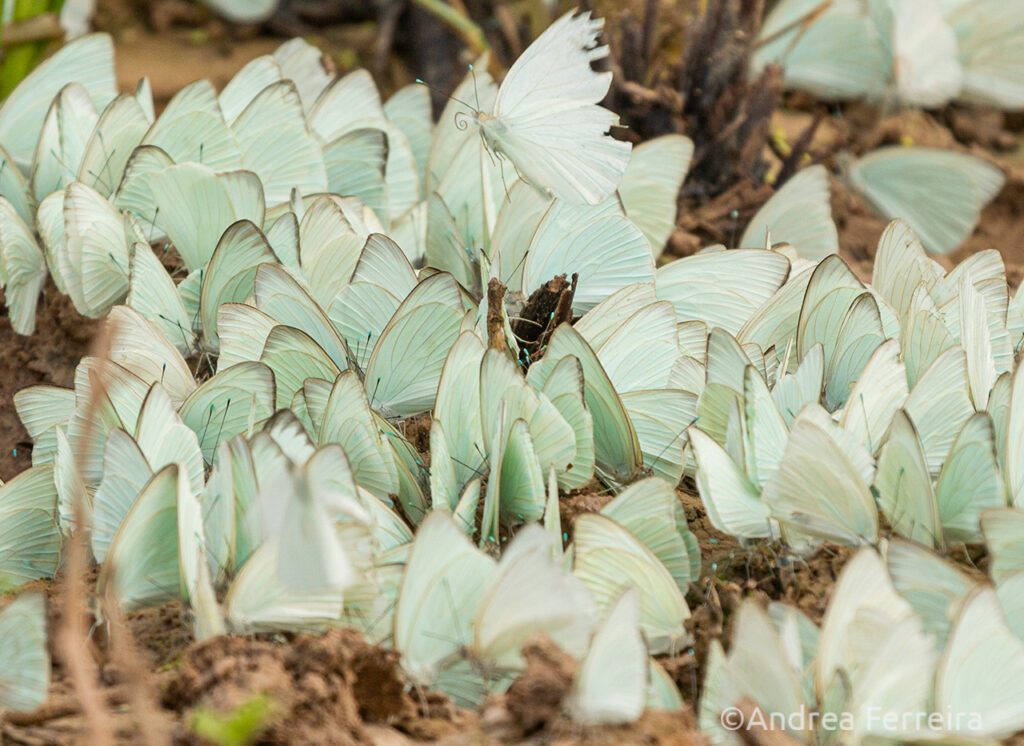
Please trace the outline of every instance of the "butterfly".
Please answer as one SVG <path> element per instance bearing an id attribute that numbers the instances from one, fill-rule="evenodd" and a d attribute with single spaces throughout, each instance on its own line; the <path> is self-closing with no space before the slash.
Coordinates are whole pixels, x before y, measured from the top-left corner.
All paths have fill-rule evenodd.
<path id="1" fill-rule="evenodd" d="M 609 136 L 608 129 L 619 121 L 615 114 L 596 104 L 606 96 L 613 74 L 591 70 L 591 63 L 607 56 L 608 47 L 595 43 L 603 25 L 603 19 L 592 19 L 588 11 L 576 16 L 571 11 L 555 22 L 533 42 L 512 66 L 498 90 L 490 112 L 474 111 L 470 120 L 478 126 L 486 150 L 510 160 L 522 178 L 534 186 L 573 203 L 599 204 L 615 191 L 628 165 L 631 146 Z"/>

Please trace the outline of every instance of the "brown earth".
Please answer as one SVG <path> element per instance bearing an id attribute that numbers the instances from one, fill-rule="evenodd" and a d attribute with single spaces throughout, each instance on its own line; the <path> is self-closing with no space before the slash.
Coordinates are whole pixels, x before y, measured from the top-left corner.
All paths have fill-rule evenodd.
<path id="1" fill-rule="evenodd" d="M 0 477 L 6 481 L 31 465 L 31 444 L 13 406 L 13 394 L 26 386 L 43 383 L 72 387 L 75 367 L 80 359 L 87 354 L 96 323 L 78 315 L 68 297 L 60 294 L 52 282 L 48 281 L 37 312 L 37 331 L 27 338 L 16 334 L 11 327 L 5 311 L 0 317 L 0 421 Z"/>
<path id="2" fill-rule="evenodd" d="M 193 645 L 178 602 L 127 614 L 123 621 L 96 624 L 90 615 L 85 621 L 88 679 L 104 708 L 91 715 L 76 696 L 73 677 L 52 633 L 53 678 L 48 703 L 34 713 L 0 713 L 0 743 L 27 744 L 78 743 L 99 731 L 108 734 L 112 743 L 246 743 L 350 745 L 433 743 L 457 746 L 472 744 L 643 744 L 681 746 L 702 743 L 691 713 L 649 713 L 632 725 L 609 728 L 583 728 L 562 716 L 562 700 L 568 692 L 574 663 L 543 637 L 527 645 L 529 667 L 506 694 L 489 699 L 477 714 L 456 708 L 445 696 L 413 687 L 402 674 L 395 651 L 366 644 L 355 630 L 333 630 L 321 636 L 218 637 Z M 61 578 L 27 585 L 48 595 L 51 631 L 67 629 L 62 615 L 66 586 Z M 245 723 L 246 740 L 223 740 L 232 720 Z M 152 694 L 150 705 L 143 708 L 137 698 L 140 687 Z M 553 674 L 554 661 L 561 661 L 562 669 Z"/>

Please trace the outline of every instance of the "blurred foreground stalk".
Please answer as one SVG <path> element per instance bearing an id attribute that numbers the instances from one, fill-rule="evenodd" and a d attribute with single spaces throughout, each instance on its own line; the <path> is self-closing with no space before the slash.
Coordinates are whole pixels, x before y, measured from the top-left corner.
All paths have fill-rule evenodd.
<path id="1" fill-rule="evenodd" d="M 0 33 L 0 98 L 5 98 L 16 86 L 43 58 L 52 42 L 64 36 L 58 18 L 65 0 L 3 0 L 3 25 Z"/>
<path id="2" fill-rule="evenodd" d="M 434 15 L 446 24 L 460 36 L 470 49 L 475 57 L 479 56 L 490 48 L 487 38 L 481 29 L 470 17 L 460 0 L 452 0 L 451 4 L 442 0 L 413 0 L 415 4 Z"/>

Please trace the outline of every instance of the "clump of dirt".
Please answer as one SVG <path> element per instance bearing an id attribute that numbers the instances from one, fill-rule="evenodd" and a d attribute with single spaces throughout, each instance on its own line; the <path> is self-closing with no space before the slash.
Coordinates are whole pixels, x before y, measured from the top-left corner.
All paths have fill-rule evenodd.
<path id="1" fill-rule="evenodd" d="M 260 696 L 270 703 L 260 743 L 347 744 L 408 743 L 412 740 L 448 744 L 485 743 L 627 743 L 684 744 L 700 742 L 691 713 L 647 713 L 638 723 L 608 730 L 584 728 L 565 719 L 562 703 L 570 688 L 577 664 L 547 639 L 532 640 L 523 648 L 529 666 L 504 695 L 493 697 L 483 707 L 481 717 L 457 709 L 441 694 L 411 691 L 398 669 L 398 653 L 366 644 L 355 630 L 333 630 L 321 637 L 302 635 L 286 646 L 263 639 L 220 637 L 196 645 L 185 656 L 179 669 L 171 674 L 163 690 L 163 706 L 180 714 L 186 727 L 198 711 L 230 714 Z"/>
<path id="2" fill-rule="evenodd" d="M 707 738 L 697 727 L 695 718 L 689 710 L 674 712 L 647 710 L 635 723 L 618 726 L 582 726 L 567 720 L 561 720 L 548 731 L 531 739 L 527 743 L 533 744 L 544 743 L 554 746 L 618 746 L 622 744 L 657 746 L 702 746 L 707 743 Z"/>
<path id="3" fill-rule="evenodd" d="M 0 429 L 6 437 L 0 452 L 0 478 L 6 481 L 31 465 L 31 444 L 13 405 L 13 395 L 22 388 L 41 383 L 69 387 L 73 384 L 74 371 L 80 359 L 88 353 L 96 322 L 81 316 L 76 312 L 69 298 L 60 293 L 49 279 L 41 297 L 36 318 L 37 328 L 34 334 L 26 337 L 16 334 L 11 327 L 4 304 L 0 320 L 0 347 L 5 351 L 0 357 Z"/>
<path id="4" fill-rule="evenodd" d="M 784 601 L 800 609 L 814 622 L 820 624 L 823 619 L 829 597 L 841 570 L 857 550 L 853 548 L 824 544 L 811 556 L 803 558 L 783 555 L 765 557 L 765 552 L 759 556 L 757 566 L 751 570 L 757 579 L 753 590 L 774 601 Z"/>
<path id="5" fill-rule="evenodd" d="M 694 639 L 692 651 L 661 661 L 688 701 L 697 701 L 708 649 L 712 640 L 718 640 L 727 647 L 731 619 L 743 600 L 751 598 L 764 605 L 772 601 L 783 601 L 800 608 L 816 625 L 821 623 L 831 592 L 840 571 L 856 550 L 825 544 L 808 557 L 799 557 L 780 544 L 761 541 L 745 545 L 735 538 L 722 533 L 712 526 L 700 497 L 687 489 L 678 491 L 691 530 L 697 538 L 702 558 L 702 580 L 692 584 L 687 598 L 692 614 L 686 625 Z"/>
<path id="6" fill-rule="evenodd" d="M 677 490 L 677 494 L 682 502 L 689 527 L 697 539 L 702 559 L 702 576 L 717 572 L 720 563 L 730 566 L 736 556 L 740 554 L 747 555 L 736 538 L 719 531 L 712 525 L 702 501 L 690 485 L 684 485 L 684 489 Z"/>
<path id="7" fill-rule="evenodd" d="M 189 625 L 185 623 L 181 603 L 176 600 L 156 607 L 136 610 L 125 614 L 125 620 L 136 643 L 149 658 L 153 667 L 159 671 L 175 665 L 193 641 Z"/>
<path id="8" fill-rule="evenodd" d="M 692 647 L 683 654 L 660 660 L 661 664 L 677 684 L 685 700 L 695 702 L 699 700 L 708 650 L 712 640 L 718 640 L 727 646 L 730 619 L 743 599 L 743 592 L 737 583 L 724 581 L 711 577 L 707 577 L 699 583 L 691 585 L 692 591 L 688 598 L 692 611 L 685 625 L 693 640 Z"/>
<path id="9" fill-rule="evenodd" d="M 402 421 L 403 433 L 406 438 L 421 457 L 426 459 L 425 465 L 429 464 L 430 447 L 429 442 L 432 418 L 429 412 Z"/>
<path id="10" fill-rule="evenodd" d="M 730 248 L 735 248 L 744 228 L 759 208 L 771 195 L 773 190 L 768 185 L 745 178 L 725 190 L 714 199 L 709 201 L 697 195 L 686 194 L 681 201 L 678 229 L 670 236 L 665 259 L 689 255 L 706 246 L 713 244 L 722 244 Z"/>
<path id="11" fill-rule="evenodd" d="M 620 115 L 623 125 L 629 128 L 622 136 L 635 142 L 671 132 L 687 134 L 695 145 L 685 192 L 706 199 L 717 195 L 741 179 L 761 180 L 768 168 L 763 153 L 769 132 L 768 123 L 781 95 L 781 74 L 777 68 L 766 68 L 757 79 L 750 79 L 749 64 L 761 19 L 762 3 L 739 0 L 715 0 L 711 2 L 680 0 L 670 4 L 646 3 L 597 3 L 598 14 L 606 18 L 605 35 L 612 49 L 608 64 L 615 74 L 606 105 Z"/>
<path id="12" fill-rule="evenodd" d="M 572 527 L 577 517 L 582 514 L 599 512 L 613 499 L 614 495 L 607 491 L 588 490 L 583 491 L 560 497 L 560 513 L 562 521 L 563 530 L 572 537 Z"/>
<path id="13" fill-rule="evenodd" d="M 808 557 L 798 557 L 781 544 L 761 541 L 745 546 L 735 538 L 720 532 L 712 526 L 699 496 L 680 489 L 679 494 L 684 506 L 688 524 L 698 540 L 703 561 L 702 576 L 712 582 L 720 595 L 725 587 L 728 598 L 756 597 L 764 601 L 785 601 L 798 607 L 818 624 L 822 619 L 829 593 L 840 571 L 855 549 L 825 544 Z M 706 587 L 691 600 L 691 608 L 705 604 L 711 592 Z M 727 601 L 721 608 L 727 617 L 734 605 Z"/>
<path id="14" fill-rule="evenodd" d="M 526 671 L 516 679 L 505 693 L 494 697 L 483 706 L 482 713 L 482 726 L 493 734 L 516 738 L 526 737 L 556 722 L 563 715 L 563 702 L 571 687 L 577 668 L 575 660 L 547 638 L 541 637 L 527 641 L 522 651 L 527 663 Z"/>
<path id="15" fill-rule="evenodd" d="M 264 696 L 273 706 L 262 738 L 277 743 L 370 744 L 362 723 L 398 723 L 418 717 L 418 708 L 397 672 L 397 653 L 368 645 L 355 630 L 333 630 L 321 637 L 303 635 L 286 647 L 261 639 L 219 637 L 200 643 L 187 652 L 180 667 L 164 689 L 164 706 L 184 713 L 185 721 L 196 708 L 209 708 L 225 714 L 237 709 L 256 696 Z"/>
<path id="16" fill-rule="evenodd" d="M 579 275 L 573 272 L 570 283 L 566 274 L 558 275 L 535 290 L 527 300 L 517 318 L 512 321 L 511 328 L 519 343 L 520 348 L 518 358 L 527 365 L 541 357 L 545 346 L 555 328 L 572 318 L 571 307 Z"/>
<path id="17" fill-rule="evenodd" d="M 490 698 L 481 710 L 481 725 L 483 732 L 503 743 L 590 744 L 643 744 L 677 745 L 705 743 L 688 708 L 674 713 L 647 711 L 637 722 L 621 726 L 586 727 L 569 720 L 565 715 L 565 700 L 570 691 L 577 668 L 576 662 L 545 637 L 539 636 L 528 641 L 522 650 L 527 662 L 527 670 L 514 681 L 506 693 Z"/>

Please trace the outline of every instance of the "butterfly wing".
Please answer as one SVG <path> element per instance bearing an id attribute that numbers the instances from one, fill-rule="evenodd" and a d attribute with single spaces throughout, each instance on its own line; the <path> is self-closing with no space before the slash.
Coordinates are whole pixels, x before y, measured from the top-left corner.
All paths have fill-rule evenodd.
<path id="1" fill-rule="evenodd" d="M 556 196 L 578 203 L 598 204 L 613 193 L 621 179 L 629 162 L 630 144 L 612 139 L 607 132 L 618 120 L 615 114 L 595 104 L 608 92 L 612 76 L 610 72 L 599 73 L 592 70 L 591 63 L 607 56 L 607 46 L 597 46 L 597 37 L 603 26 L 603 19 L 593 19 L 588 12 L 579 15 L 567 14 L 550 26 L 516 61 L 500 87 L 491 116 L 481 117 L 483 139 L 494 150 L 510 159 L 524 179 L 541 189 L 550 189 Z"/>

